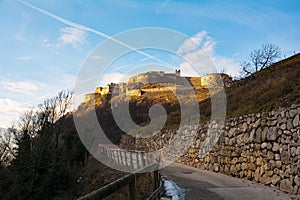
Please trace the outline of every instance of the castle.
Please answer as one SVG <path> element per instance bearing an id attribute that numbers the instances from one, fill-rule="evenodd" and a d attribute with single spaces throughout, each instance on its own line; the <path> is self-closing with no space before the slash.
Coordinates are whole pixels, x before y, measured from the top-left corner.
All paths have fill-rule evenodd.
<path id="1" fill-rule="evenodd" d="M 207 74 L 201 77 L 184 77 L 180 76 L 180 70 L 175 70 L 175 73 L 166 73 L 162 71 L 151 71 L 143 73 L 130 77 L 127 83 L 121 83 L 117 84 L 113 83 L 109 84 L 105 87 L 97 87 L 94 93 L 85 94 L 85 103 L 95 98 L 102 96 L 120 95 L 123 96 L 140 96 L 146 92 L 156 92 L 175 91 L 179 89 L 184 89 L 185 87 L 192 86 L 196 89 L 201 88 L 218 87 L 223 85 L 228 86 L 232 80 L 230 76 L 226 74 L 222 73 L 217 73 Z M 164 87 L 148 88 L 140 88 L 146 84 L 159 84 Z"/>

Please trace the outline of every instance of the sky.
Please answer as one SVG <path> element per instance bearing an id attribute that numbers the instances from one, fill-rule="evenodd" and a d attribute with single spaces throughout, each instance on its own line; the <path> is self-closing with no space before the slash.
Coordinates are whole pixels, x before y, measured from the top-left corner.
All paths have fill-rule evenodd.
<path id="1" fill-rule="evenodd" d="M 252 50 L 260 48 L 262 44 L 272 43 L 280 47 L 282 52 L 282 58 L 290 56 L 300 52 L 300 3 L 296 0 L 283 1 L 275 0 L 245 1 L 232 0 L 224 1 L 171 1 L 143 1 L 113 0 L 109 1 L 75 0 L 47 0 L 43 1 L 33 0 L 20 1 L 12 0 L 0 0 L 0 7 L 0 117 L 0 127 L 8 127 L 15 121 L 21 113 L 41 102 L 45 99 L 56 95 L 59 91 L 64 89 L 73 90 L 76 80 L 87 60 L 98 47 L 109 38 L 130 30 L 139 29 L 147 27 L 157 27 L 177 31 L 185 35 L 188 39 L 182 42 L 181 48 L 177 52 L 184 51 L 185 45 L 192 41 L 201 46 L 215 66 L 218 71 L 224 71 L 233 76 L 237 76 L 239 72 L 239 63 L 247 58 Z M 104 85 L 109 82 L 123 81 L 135 72 L 131 70 L 136 66 L 148 65 L 141 69 L 148 70 L 150 65 L 169 63 L 175 68 L 180 68 L 183 75 L 193 75 L 185 66 L 183 59 L 175 56 L 169 52 L 165 52 L 155 49 L 144 50 L 142 54 L 133 49 L 133 51 L 116 59 L 106 73 L 99 78 L 97 72 L 102 70 L 96 67 L 94 74 L 98 79 L 98 85 Z M 95 59 L 102 59 L 102 55 L 93 55 Z M 143 39 L 143 35 L 136 38 Z M 118 40 L 114 42 L 123 43 Z"/>

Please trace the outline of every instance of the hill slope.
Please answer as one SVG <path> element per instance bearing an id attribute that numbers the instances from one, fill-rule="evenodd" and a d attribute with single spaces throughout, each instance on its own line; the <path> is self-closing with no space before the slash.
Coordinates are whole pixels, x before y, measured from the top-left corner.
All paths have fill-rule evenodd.
<path id="1" fill-rule="evenodd" d="M 264 110 L 268 110 L 280 107 L 287 107 L 291 105 L 300 103 L 300 53 L 289 58 L 280 61 L 265 69 L 255 73 L 251 76 L 241 80 L 233 82 L 232 86 L 226 90 L 227 98 L 227 108 L 228 116 L 235 116 L 243 114 L 252 113 Z"/>

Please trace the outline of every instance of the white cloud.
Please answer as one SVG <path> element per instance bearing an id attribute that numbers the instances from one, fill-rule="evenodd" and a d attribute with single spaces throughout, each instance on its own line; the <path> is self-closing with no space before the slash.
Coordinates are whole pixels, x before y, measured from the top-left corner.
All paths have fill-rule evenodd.
<path id="1" fill-rule="evenodd" d="M 21 113 L 27 110 L 27 106 L 21 103 L 8 98 L 3 98 L 1 99 L 0 100 L 0 111 L 1 113 L 10 114 Z"/>
<path id="2" fill-rule="evenodd" d="M 29 107 L 27 104 L 21 103 L 11 99 L 7 98 L 0 98 L 0 126 L 6 128 L 12 125 L 13 122 L 17 121 L 18 117 L 29 109 Z"/>
<path id="3" fill-rule="evenodd" d="M 198 49 L 201 44 L 201 43 L 206 35 L 207 35 L 207 32 L 205 31 L 201 31 L 194 36 L 186 40 L 179 48 L 177 52 L 177 53 L 181 54 L 185 54 L 193 52 Z"/>
<path id="4" fill-rule="evenodd" d="M 61 28 L 60 31 L 61 35 L 59 39 L 63 44 L 70 44 L 76 47 L 85 43 L 86 42 L 86 38 L 87 34 L 84 30 L 72 27 L 63 27 L 65 28 Z"/>
<path id="5" fill-rule="evenodd" d="M 8 81 L 1 81 L 1 85 L 2 85 L 4 89 L 15 92 L 18 92 L 31 95 L 32 94 L 40 88 L 35 84 L 31 82 L 25 81 L 16 82 Z"/>
<path id="6" fill-rule="evenodd" d="M 110 83 L 116 83 L 127 82 L 127 81 L 129 77 L 129 75 L 123 74 L 117 72 L 113 72 L 115 73 L 104 74 L 101 78 L 99 85 L 104 86 Z"/>
<path id="7" fill-rule="evenodd" d="M 216 56 L 211 57 L 212 60 L 215 64 L 218 70 L 219 71 L 223 71 L 224 68 L 225 72 L 225 73 L 229 74 L 233 77 L 238 76 L 239 74 L 240 66 L 239 62 L 238 62 L 232 58 L 230 58 L 222 56 L 214 55 Z"/>
<path id="8" fill-rule="evenodd" d="M 211 37 L 210 37 L 206 31 L 202 31 L 186 40 L 178 49 L 177 53 L 182 56 L 186 61 L 181 63 L 180 66 L 183 76 L 196 76 L 203 75 L 207 73 L 219 72 L 224 69 L 229 74 L 233 76 L 237 75 L 239 72 L 239 64 L 232 58 L 228 58 L 224 56 L 217 55 L 215 52 L 217 42 Z"/>

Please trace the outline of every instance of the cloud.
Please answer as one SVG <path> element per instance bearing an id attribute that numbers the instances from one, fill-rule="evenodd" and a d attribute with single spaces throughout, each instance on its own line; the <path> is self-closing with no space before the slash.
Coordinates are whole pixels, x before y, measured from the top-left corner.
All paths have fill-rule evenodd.
<path id="1" fill-rule="evenodd" d="M 109 83 L 116 83 L 127 82 L 127 81 L 129 77 L 129 75 L 123 74 L 117 72 L 113 72 L 113 73 L 104 74 L 101 78 L 99 85 L 104 86 L 108 84 Z"/>
<path id="2" fill-rule="evenodd" d="M 209 73 L 219 72 L 224 69 L 227 73 L 233 76 L 237 75 L 239 71 L 239 64 L 232 58 L 228 58 L 224 56 L 216 55 L 215 51 L 217 44 L 215 40 L 211 37 L 210 37 L 206 31 L 202 31 L 193 36 L 187 39 L 178 49 L 177 53 L 183 57 L 186 60 L 179 65 L 182 71 L 182 76 L 196 76 L 203 75 Z"/>
<path id="3" fill-rule="evenodd" d="M 28 109 L 26 105 L 11 99 L 7 98 L 3 98 L 1 99 L 0 100 L 0 111 L 1 113 L 10 114 L 18 114 L 24 112 Z"/>
<path id="4" fill-rule="evenodd" d="M 157 13 L 161 12 L 159 11 L 163 9 L 169 4 L 170 0 L 165 0 L 156 10 L 155 12 Z"/>
<path id="5" fill-rule="evenodd" d="M 60 31 L 61 34 L 59 40 L 64 44 L 70 44 L 76 47 L 85 43 L 86 42 L 86 38 L 87 34 L 84 30 L 72 27 L 63 27 L 65 28 L 61 28 Z"/>
<path id="6" fill-rule="evenodd" d="M 2 84 L 3 88 L 10 91 L 22 93 L 31 95 L 32 94 L 40 88 L 38 86 L 31 82 L 26 81 L 22 82 L 23 81 L 18 82 L 6 81 L 1 81 L 1 86 Z"/>
<path id="7" fill-rule="evenodd" d="M 7 128 L 11 126 L 13 123 L 17 121 L 20 115 L 28 110 L 29 110 L 29 105 L 25 104 L 26 103 L 21 103 L 17 101 L 13 100 L 9 98 L 0 98 L 0 126 L 3 127 Z"/>
<path id="8" fill-rule="evenodd" d="M 97 35 L 101 36 L 114 42 L 123 46 L 140 54 L 153 59 L 160 62 L 160 63 L 165 64 L 169 67 L 169 63 L 165 62 L 164 61 L 150 55 L 132 46 L 119 40 L 104 33 L 91 28 L 87 27 L 83 25 L 79 24 L 73 22 L 60 17 L 52 13 L 40 8 L 21 0 L 19 0 L 19 2 L 33 9 L 37 10 L 37 11 L 46 15 L 66 25 L 71 26 L 67 28 L 71 28 L 79 30 L 84 32 L 88 32 L 93 33 Z M 128 5 L 128 3 L 125 4 Z"/>
<path id="9" fill-rule="evenodd" d="M 239 75 L 240 67 L 240 63 L 234 59 L 233 58 L 223 57 L 225 56 L 213 55 L 215 56 L 211 57 L 212 60 L 219 72 L 224 70 L 225 73 L 229 74 L 233 77 L 235 77 Z"/>

